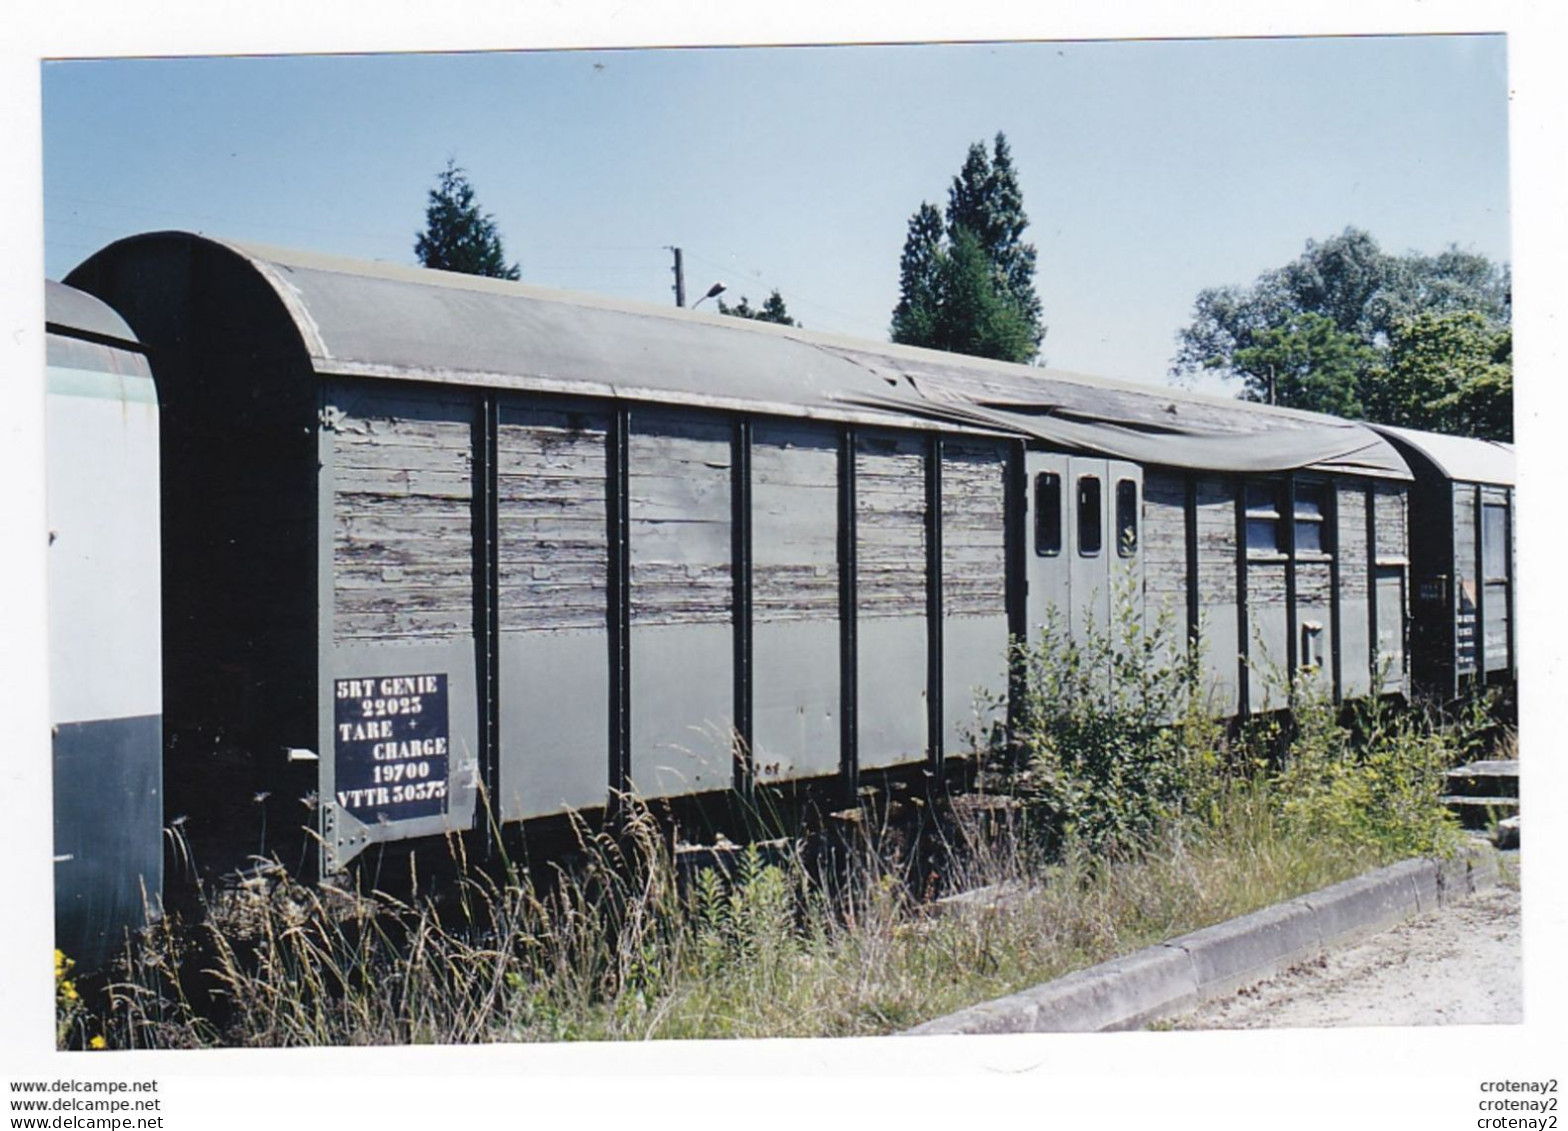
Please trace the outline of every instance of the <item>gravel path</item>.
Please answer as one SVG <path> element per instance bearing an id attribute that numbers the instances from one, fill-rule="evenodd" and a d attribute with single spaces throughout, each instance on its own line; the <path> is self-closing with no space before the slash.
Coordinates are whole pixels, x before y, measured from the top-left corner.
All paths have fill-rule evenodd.
<path id="1" fill-rule="evenodd" d="M 1170 1022 L 1175 1029 L 1236 1029 L 1292 1027 L 1521 1023 L 1522 999 L 1519 891 L 1500 886 L 1436 913 L 1404 923 L 1228 997 L 1221 998 Z"/>

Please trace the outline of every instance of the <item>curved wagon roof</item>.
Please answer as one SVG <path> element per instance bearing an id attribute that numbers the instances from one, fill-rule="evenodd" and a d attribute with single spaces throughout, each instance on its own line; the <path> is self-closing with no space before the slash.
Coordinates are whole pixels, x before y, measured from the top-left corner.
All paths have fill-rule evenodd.
<path id="1" fill-rule="evenodd" d="M 45 280 L 45 317 L 47 330 L 77 337 L 92 338 L 123 348 L 137 350 L 141 348 L 135 335 L 121 316 L 102 300 L 75 288 L 52 280 Z"/>
<path id="2" fill-rule="evenodd" d="M 1515 485 L 1515 458 L 1512 445 L 1496 441 L 1454 436 L 1385 425 L 1372 425 L 1374 429 L 1394 441 L 1397 446 L 1408 449 L 1430 461 L 1443 476 L 1451 480 L 1509 486 Z"/>
<path id="3" fill-rule="evenodd" d="M 45 280 L 46 357 L 50 368 L 49 385 L 51 391 L 153 402 L 152 374 L 142 345 L 119 313 L 97 297 L 55 281 Z"/>
<path id="4" fill-rule="evenodd" d="M 1254 472 L 1312 469 L 1408 479 L 1409 469 L 1389 441 L 1363 425 L 1325 416 L 1153 386 L 829 335 L 725 316 L 553 291 L 514 282 L 223 241 L 185 233 L 155 233 L 121 240 L 88 259 L 67 280 L 88 290 L 127 271 L 142 285 L 157 284 L 158 273 L 201 259 L 207 271 L 244 271 L 265 280 L 315 374 L 474 385 L 918 428 L 948 427 L 1024 437 L 1055 447 L 1181 468 Z"/>

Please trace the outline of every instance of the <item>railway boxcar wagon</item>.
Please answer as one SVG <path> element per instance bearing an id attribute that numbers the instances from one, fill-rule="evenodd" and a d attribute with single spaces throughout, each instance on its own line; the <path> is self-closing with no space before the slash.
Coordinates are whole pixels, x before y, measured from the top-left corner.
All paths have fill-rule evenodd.
<path id="1" fill-rule="evenodd" d="M 1310 673 L 1337 697 L 1405 687 L 1407 466 L 1385 438 L 1345 421 L 1173 391 L 808 333 L 799 329 L 552 293 L 515 283 L 265 249 L 166 232 L 124 240 L 91 257 L 68 278 L 118 309 L 152 352 L 163 410 L 165 670 L 171 804 L 194 825 L 206 819 L 251 851 L 278 851 L 285 829 L 318 833 L 328 871 L 374 846 L 484 825 L 486 808 L 508 824 L 604 806 L 615 790 L 669 799 L 812 782 L 844 798 L 884 778 L 939 776 L 967 756 L 973 687 L 1006 688 L 1008 643 L 1058 612 L 1076 632 L 1110 624 L 1118 591 L 1143 615 L 1162 605 L 1203 642 L 1218 712 L 1260 711 L 1282 704 L 1269 672 Z"/>
<path id="2" fill-rule="evenodd" d="M 98 967 L 161 897 L 163 828 L 159 586 L 158 407 L 147 358 L 123 320 L 96 298 L 51 281 L 46 286 L 46 390 L 49 658 L 53 761 L 54 868 L 57 946 L 85 969 Z"/>
<path id="3" fill-rule="evenodd" d="M 1375 425 L 1402 452 L 1415 476 L 1410 493 L 1410 553 L 1417 566 L 1412 582 L 1412 678 L 1419 689 L 1452 699 L 1469 684 L 1512 683 L 1517 679 L 1514 530 L 1514 454 L 1509 444 Z"/>

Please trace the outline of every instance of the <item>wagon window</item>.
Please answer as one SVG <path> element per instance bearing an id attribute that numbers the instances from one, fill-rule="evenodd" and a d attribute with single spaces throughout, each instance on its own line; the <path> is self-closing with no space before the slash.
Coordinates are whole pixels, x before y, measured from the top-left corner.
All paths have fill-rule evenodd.
<path id="1" fill-rule="evenodd" d="M 1100 554 L 1102 543 L 1101 515 L 1102 515 L 1100 478 L 1094 476 L 1083 476 L 1078 479 L 1077 498 L 1078 544 L 1079 553 L 1085 557 Z"/>
<path id="2" fill-rule="evenodd" d="M 1246 508 L 1247 550 L 1251 553 L 1275 554 L 1280 552 L 1279 528 L 1281 513 L 1279 503 L 1280 485 L 1277 481 L 1250 482 L 1246 486 Z"/>
<path id="3" fill-rule="evenodd" d="M 1504 582 L 1508 580 L 1507 560 L 1508 542 L 1507 507 L 1501 504 L 1484 504 L 1483 509 L 1483 554 L 1484 580 L 1490 582 Z"/>
<path id="4" fill-rule="evenodd" d="M 1062 508 L 1060 475 L 1053 472 L 1040 472 L 1035 478 L 1035 551 L 1038 556 L 1056 556 L 1061 552 L 1062 537 L 1061 528 Z"/>
<path id="5" fill-rule="evenodd" d="M 1294 514 L 1295 549 L 1297 553 L 1327 553 L 1332 548 L 1326 534 L 1325 520 L 1327 484 L 1320 482 L 1298 482 L 1295 487 Z"/>
<path id="6" fill-rule="evenodd" d="M 1117 482 L 1116 495 L 1116 520 L 1117 550 L 1120 557 L 1131 557 L 1136 552 L 1138 543 L 1138 512 L 1137 485 L 1133 479 L 1122 479 Z"/>

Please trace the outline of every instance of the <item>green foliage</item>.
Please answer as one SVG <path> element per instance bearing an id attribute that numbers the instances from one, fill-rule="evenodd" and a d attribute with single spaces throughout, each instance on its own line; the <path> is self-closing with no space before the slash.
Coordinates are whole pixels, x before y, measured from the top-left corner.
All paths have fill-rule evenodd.
<path id="1" fill-rule="evenodd" d="M 1484 709 L 1445 726 L 1411 713 L 1396 714 L 1376 700 L 1361 704 L 1350 724 L 1341 720 L 1339 710 L 1321 693 L 1300 685 L 1295 689 L 1289 745 L 1273 791 L 1284 828 L 1342 851 L 1370 849 L 1387 858 L 1449 855 L 1461 840 L 1457 818 L 1441 803 L 1445 771 L 1465 760 L 1483 726 Z"/>
<path id="2" fill-rule="evenodd" d="M 798 326 L 796 320 L 789 314 L 785 303 L 779 291 L 775 288 L 760 308 L 752 308 L 749 304 L 747 297 L 743 295 L 737 304 L 729 305 L 721 298 L 717 301 L 720 313 L 728 315 L 789 326 Z"/>
<path id="3" fill-rule="evenodd" d="M 426 230 L 416 235 L 415 252 L 421 264 L 428 268 L 513 280 L 521 278 L 517 263 L 507 264 L 499 235 L 493 217 L 481 211 L 475 201 L 475 193 L 464 170 L 449 159 L 446 168 L 438 175 L 437 186 L 430 191 L 426 214 Z"/>
<path id="4" fill-rule="evenodd" d="M 1053 613 L 1034 642 L 1017 646 L 1014 662 L 1022 681 L 1014 740 L 1025 770 L 1013 783 L 1020 797 L 1041 815 L 1044 829 L 1056 844 L 1074 840 L 1095 851 L 1139 849 L 1165 824 L 1180 817 L 1198 790 L 1198 773 L 1212 769 L 1218 728 L 1208 715 L 1201 691 L 1197 654 L 1176 638 L 1173 617 L 1167 612 L 1145 626 L 1129 590 L 1118 595 L 1116 623 L 1109 632 L 1088 621 L 1074 633 Z"/>
<path id="5" fill-rule="evenodd" d="M 931 340 L 921 343 L 929 347 L 968 355 L 1023 361 L 1033 356 L 1037 344 L 1032 328 L 1024 313 L 995 282 L 993 269 L 978 240 L 966 229 L 957 228 L 938 269 L 937 284 L 942 303 Z"/>
<path id="6" fill-rule="evenodd" d="M 998 132 L 991 155 L 980 142 L 970 147 L 964 166 L 951 184 L 945 217 L 925 201 L 911 217 L 900 262 L 900 299 L 893 313 L 891 335 L 894 342 L 1025 363 L 1035 357 L 1045 334 L 1040 301 L 1034 289 L 1037 250 L 1021 238 L 1028 221 L 1006 137 Z"/>
<path id="7" fill-rule="evenodd" d="M 1513 440 L 1511 328 L 1489 324 L 1478 311 L 1462 311 L 1447 314 L 1425 313 L 1395 323 L 1386 357 L 1369 386 L 1369 416 L 1386 423 L 1453 434 Z"/>
<path id="8" fill-rule="evenodd" d="M 1511 434 L 1511 352 L 1497 347 L 1506 337 L 1511 314 L 1510 268 L 1452 246 L 1436 255 L 1388 255 L 1366 231 L 1349 228 L 1323 243 L 1309 240 L 1302 255 L 1287 266 L 1263 273 L 1250 287 L 1205 288 L 1196 298 L 1193 321 L 1180 332 L 1171 375 L 1182 378 L 1209 371 L 1242 380 L 1244 397 L 1267 401 L 1270 363 L 1276 375 L 1277 403 L 1396 424 L 1427 421 L 1415 426 L 1493 438 Z M 1479 342 L 1457 342 L 1456 326 L 1473 327 Z M 1295 374 L 1290 381 L 1278 380 L 1287 370 Z"/>
<path id="9" fill-rule="evenodd" d="M 1246 398 L 1348 417 L 1361 417 L 1360 384 L 1376 354 L 1353 336 L 1338 329 L 1330 318 L 1313 312 L 1296 315 L 1282 326 L 1262 329 L 1252 336 L 1252 345 L 1234 351 L 1233 368 L 1244 379 Z"/>

